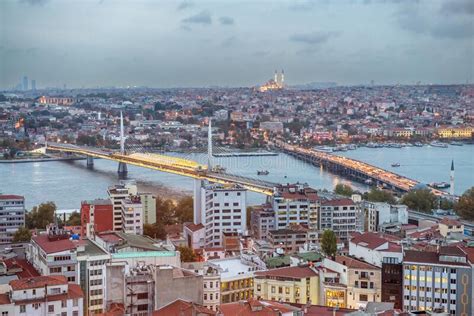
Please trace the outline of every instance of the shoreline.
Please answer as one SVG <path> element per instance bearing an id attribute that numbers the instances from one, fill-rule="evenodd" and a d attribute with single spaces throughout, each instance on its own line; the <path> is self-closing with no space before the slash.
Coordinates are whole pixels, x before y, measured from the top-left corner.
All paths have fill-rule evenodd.
<path id="1" fill-rule="evenodd" d="M 42 158 L 22 159 L 18 159 L 4 160 L 0 160 L 0 163 L 10 164 L 19 163 L 30 163 L 41 162 L 60 161 L 67 161 L 84 160 L 87 158 L 83 157 L 77 157 L 63 158 L 57 157 L 59 158 Z"/>

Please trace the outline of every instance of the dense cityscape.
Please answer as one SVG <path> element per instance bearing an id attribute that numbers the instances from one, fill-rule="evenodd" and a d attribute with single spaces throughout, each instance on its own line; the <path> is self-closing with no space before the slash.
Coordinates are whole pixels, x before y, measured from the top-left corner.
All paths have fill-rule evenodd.
<path id="1" fill-rule="evenodd" d="M 467 0 L 339 2 L 303 0 L 269 3 L 166 1 L 109 2 L 40 0 L 8 0 L 0 4 L 6 30 L 0 39 L 0 315 L 115 316 L 232 316 L 271 315 L 277 316 L 474 315 L 474 85 L 472 81 L 473 4 Z"/>

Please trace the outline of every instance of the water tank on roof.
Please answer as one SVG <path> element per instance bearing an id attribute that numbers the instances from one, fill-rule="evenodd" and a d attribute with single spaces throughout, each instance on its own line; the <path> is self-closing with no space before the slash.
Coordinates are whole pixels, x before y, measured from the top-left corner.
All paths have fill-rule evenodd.
<path id="1" fill-rule="evenodd" d="M 81 237 L 77 234 L 73 234 L 71 237 L 72 240 L 79 240 L 80 238 Z"/>

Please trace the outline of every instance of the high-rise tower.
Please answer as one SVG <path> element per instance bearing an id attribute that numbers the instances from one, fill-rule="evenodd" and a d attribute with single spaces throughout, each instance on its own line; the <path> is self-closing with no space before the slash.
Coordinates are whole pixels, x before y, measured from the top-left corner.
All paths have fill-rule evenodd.
<path id="1" fill-rule="evenodd" d="M 454 195 L 454 184 L 455 186 L 454 181 L 454 160 L 452 160 L 451 168 L 450 173 L 450 195 Z"/>

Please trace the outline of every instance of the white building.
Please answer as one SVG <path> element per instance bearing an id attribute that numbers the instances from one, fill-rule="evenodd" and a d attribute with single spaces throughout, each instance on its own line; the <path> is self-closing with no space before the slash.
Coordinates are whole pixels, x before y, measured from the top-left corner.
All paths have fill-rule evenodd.
<path id="1" fill-rule="evenodd" d="M 136 186 L 132 188 L 124 183 L 120 183 L 122 184 L 115 185 L 108 188 L 108 195 L 113 205 L 113 226 L 115 231 L 122 231 L 122 200 L 126 199 L 130 194 L 134 194 L 130 191 L 133 189 L 136 191 Z"/>
<path id="2" fill-rule="evenodd" d="M 143 235 L 143 220 L 142 216 L 143 211 L 143 207 L 139 196 L 131 196 L 121 200 L 121 207 L 122 227 L 122 231 L 125 233 L 130 234 Z"/>
<path id="3" fill-rule="evenodd" d="M 293 224 L 303 225 L 307 225 L 311 228 L 317 228 L 318 212 L 320 206 L 317 191 L 303 184 L 293 184 L 291 185 L 284 185 L 277 187 L 275 193 L 269 200 L 275 214 L 275 229 L 277 230 L 286 228 Z"/>
<path id="4" fill-rule="evenodd" d="M 363 206 L 364 210 L 367 217 L 367 231 L 373 232 L 380 231 L 381 226 L 385 226 L 389 224 L 398 225 L 408 224 L 408 209 L 406 205 L 391 205 L 387 203 L 381 202 L 372 202 L 364 201 Z"/>
<path id="5" fill-rule="evenodd" d="M 137 194 L 141 197 L 140 198 L 143 208 L 142 216 L 142 220 L 143 224 L 152 224 L 156 223 L 156 198 L 153 194 L 149 193 L 143 193 L 141 192 Z"/>
<path id="6" fill-rule="evenodd" d="M 350 234 L 359 230 L 358 219 L 361 213 L 359 206 L 354 203 L 352 199 L 345 198 L 343 199 L 332 199 L 321 202 L 320 211 L 318 221 L 319 222 L 318 229 L 323 231 L 328 229 L 334 231 L 337 237 L 346 242 L 350 238 Z"/>
<path id="7" fill-rule="evenodd" d="M 378 267 L 382 267 L 382 263 L 399 264 L 402 262 L 403 258 L 402 248 L 398 243 L 397 237 L 393 236 L 368 232 L 362 234 L 358 234 L 349 241 L 349 255 L 362 260 Z"/>
<path id="8" fill-rule="evenodd" d="M 10 290 L 4 294 L 0 294 L 0 312 L 2 316 L 31 316 L 53 315 L 70 316 L 83 316 L 83 299 L 84 295 L 79 285 L 70 283 L 69 284 L 65 276 L 41 276 L 10 281 Z"/>
<path id="9" fill-rule="evenodd" d="M 13 240 L 13 236 L 18 229 L 25 226 L 25 214 L 24 197 L 16 195 L 0 195 L 0 243 L 11 243 Z"/>
<path id="10" fill-rule="evenodd" d="M 221 247 L 223 244 L 222 232 L 232 232 L 245 233 L 247 229 L 246 224 L 246 189 L 236 185 L 225 186 L 220 184 L 212 184 L 204 183 L 197 179 L 195 183 L 194 214 L 194 225 L 202 224 L 205 228 L 205 242 L 206 246 Z"/>
<path id="11" fill-rule="evenodd" d="M 220 278 L 220 272 L 217 268 L 212 266 L 205 262 L 194 262 L 190 263 L 183 263 L 181 268 L 193 271 L 193 272 L 203 276 L 203 306 L 213 311 L 217 311 L 220 304 L 221 295 Z"/>

